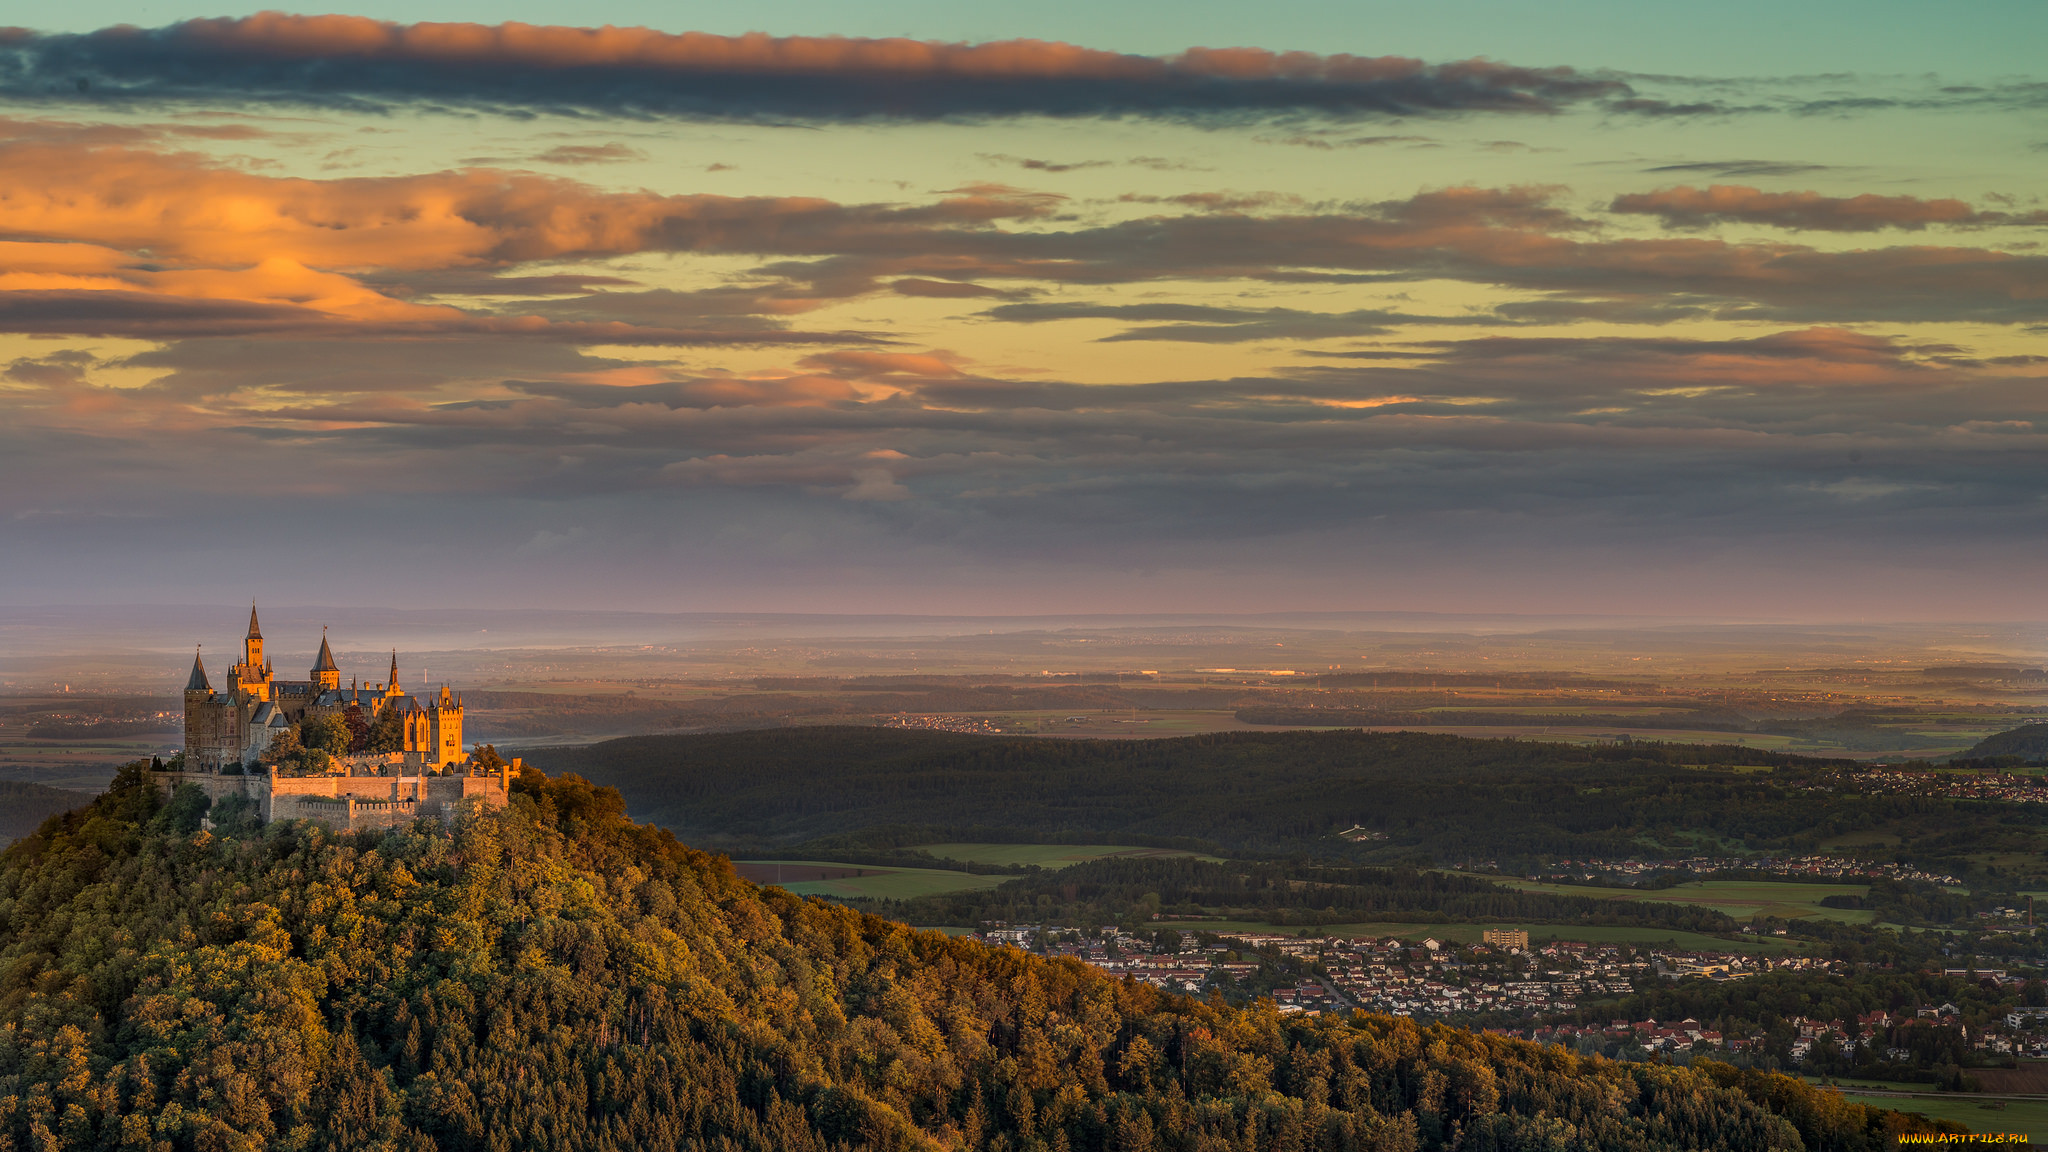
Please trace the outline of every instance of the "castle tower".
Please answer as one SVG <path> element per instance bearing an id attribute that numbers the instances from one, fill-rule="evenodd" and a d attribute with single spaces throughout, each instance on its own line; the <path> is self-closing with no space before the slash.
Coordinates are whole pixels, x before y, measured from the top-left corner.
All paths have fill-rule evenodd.
<path id="1" fill-rule="evenodd" d="M 190 771 L 218 771 L 231 757 L 230 753 L 238 743 L 234 722 L 236 714 L 234 704 L 215 696 L 199 653 L 195 648 L 195 659 L 184 690 L 184 746 Z"/>
<path id="2" fill-rule="evenodd" d="M 394 649 L 391 655 L 391 661 L 388 678 L 385 687 L 385 694 L 388 698 L 403 695 L 399 682 L 398 663 Z"/>
<path id="3" fill-rule="evenodd" d="M 317 691 L 339 689 L 339 671 L 331 652 L 324 627 L 322 641 L 316 662 L 311 671 L 310 677 Z"/>
<path id="4" fill-rule="evenodd" d="M 245 651 L 244 664 L 253 669 L 262 668 L 264 664 L 263 647 L 263 639 L 257 617 L 256 605 L 252 602 L 249 626 L 245 641 Z"/>
<path id="5" fill-rule="evenodd" d="M 211 743 L 212 689 L 198 649 L 195 646 L 195 658 L 184 692 L 184 745 L 190 759 L 200 758 L 203 747 Z"/>
<path id="6" fill-rule="evenodd" d="M 435 763 L 444 764 L 463 761 L 463 707 L 459 697 L 451 695 L 450 689 L 445 684 L 440 688 L 439 697 L 430 706 L 429 712 L 435 749 Z"/>
<path id="7" fill-rule="evenodd" d="M 402 719 L 404 751 L 431 768 L 463 761 L 463 704 L 444 684 L 436 698 L 431 699 L 423 710 L 409 702 L 404 706 L 408 708 Z"/>
<path id="8" fill-rule="evenodd" d="M 229 669 L 228 691 L 243 712 L 242 721 L 246 724 L 257 703 L 273 700 L 273 673 L 264 658 L 263 639 L 257 617 L 256 609 L 252 602 L 249 627 L 244 642 L 244 660 Z"/>

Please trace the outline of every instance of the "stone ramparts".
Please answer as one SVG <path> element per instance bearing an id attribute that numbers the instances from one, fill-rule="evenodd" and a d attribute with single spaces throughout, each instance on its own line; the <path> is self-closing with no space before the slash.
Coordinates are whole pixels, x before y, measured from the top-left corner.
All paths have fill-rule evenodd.
<path id="1" fill-rule="evenodd" d="M 152 778 L 167 795 L 183 783 L 194 784 L 214 802 L 236 795 L 255 800 L 262 820 L 305 819 L 321 821 L 341 831 L 399 826 L 424 815 L 450 821 L 467 806 L 502 807 L 508 802 L 510 770 L 488 775 L 350 775 L 336 773 L 311 776 L 281 776 L 258 770 L 255 774 L 235 775 L 201 772 L 154 772 Z M 403 771 L 406 765 L 394 763 L 387 768 Z"/>

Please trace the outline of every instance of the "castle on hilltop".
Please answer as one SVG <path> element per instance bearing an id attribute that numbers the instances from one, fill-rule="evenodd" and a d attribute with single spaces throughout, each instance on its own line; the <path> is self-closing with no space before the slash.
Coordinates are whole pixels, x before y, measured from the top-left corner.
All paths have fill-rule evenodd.
<path id="1" fill-rule="evenodd" d="M 445 687 L 424 705 L 400 686 L 396 652 L 392 653 L 389 678 L 382 683 L 340 685 L 340 674 L 324 632 L 317 658 L 306 680 L 279 680 L 264 654 L 264 641 L 253 605 L 241 661 L 229 667 L 224 690 L 214 691 L 198 652 L 185 688 L 185 753 L 188 770 L 219 772 L 233 765 L 252 765 L 265 755 L 277 738 L 310 718 L 337 716 L 345 722 L 359 745 L 363 734 L 389 708 L 398 708 L 403 730 L 403 752 L 409 765 L 438 767 L 464 759 L 462 702 Z"/>
<path id="2" fill-rule="evenodd" d="M 518 764 L 471 762 L 463 747 L 463 702 L 444 685 L 424 702 L 401 688 L 395 650 L 386 682 L 343 686 L 325 633 L 307 680 L 280 680 L 264 654 L 264 641 L 253 605 L 241 661 L 229 667 L 223 687 L 216 691 L 197 652 L 184 690 L 184 750 L 155 778 L 167 792 L 186 782 L 199 786 L 212 800 L 238 795 L 257 802 L 262 819 L 318 818 L 342 830 L 397 826 L 420 816 L 452 817 L 465 801 L 503 807 Z M 308 721 L 337 718 L 350 734 L 347 753 L 323 758 L 315 770 L 281 768 L 281 751 L 298 749 L 298 734 Z M 371 750 L 372 728 L 397 728 L 397 738 Z"/>

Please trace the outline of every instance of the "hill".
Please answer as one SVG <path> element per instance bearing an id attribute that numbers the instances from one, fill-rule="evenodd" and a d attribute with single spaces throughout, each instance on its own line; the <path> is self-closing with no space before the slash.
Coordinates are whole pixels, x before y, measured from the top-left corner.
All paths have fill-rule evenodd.
<path id="1" fill-rule="evenodd" d="M 1984 759 L 2003 756 L 2018 756 L 2031 761 L 2048 758 L 2048 724 L 2029 724 L 1989 736 L 1964 752 L 1958 754 L 1957 759 Z"/>
<path id="2" fill-rule="evenodd" d="M 0 842 L 16 839 L 30 834 L 49 817 L 89 803 L 92 797 L 84 793 L 35 783 L 12 781 L 0 781 Z"/>
<path id="3" fill-rule="evenodd" d="M 701 845 L 730 847 L 812 842 L 847 846 L 958 840 L 1045 839 L 1212 847 L 1237 852 L 1343 852 L 1359 860 L 1502 859 L 1544 853 L 1623 856 L 1657 845 L 1660 834 L 1687 855 L 1696 836 L 1789 847 L 1813 840 L 1819 827 L 1844 831 L 1874 825 L 1912 805 L 1903 798 L 1814 792 L 1798 785 L 1840 764 L 1732 747 L 1636 745 L 1583 746 L 1399 732 L 1356 731 L 1233 733 L 1155 740 L 1045 740 L 867 728 L 796 728 L 708 735 L 651 736 L 522 753 L 545 770 L 573 772 L 621 791 L 633 812 Z M 1376 834 L 1354 844 L 1335 838 L 1355 825 Z"/>
<path id="4" fill-rule="evenodd" d="M 1621 1063 L 1394 1018 L 1306 1019 L 1179 999 L 1081 967 L 956 940 L 744 883 L 725 862 L 626 819 L 616 792 L 527 772 L 508 810 L 388 833 L 338 835 L 302 822 L 255 828 L 244 810 L 213 811 L 219 834 L 196 831 L 205 802 L 189 788 L 166 804 L 135 765 L 87 809 L 60 816 L 0 856 L 0 1139 L 18 1148 L 289 1149 L 983 1149 L 998 1150 L 1334 1148 L 1408 1152 L 1417 1148 L 1878 1149 L 1925 1122 L 1846 1102 L 1793 1080 L 1704 1062 L 1696 1068 Z"/>

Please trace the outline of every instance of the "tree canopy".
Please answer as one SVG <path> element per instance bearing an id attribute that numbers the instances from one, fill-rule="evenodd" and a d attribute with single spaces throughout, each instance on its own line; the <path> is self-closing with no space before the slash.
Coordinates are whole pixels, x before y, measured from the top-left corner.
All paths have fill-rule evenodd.
<path id="1" fill-rule="evenodd" d="M 166 799 L 137 763 L 91 806 L 56 817 L 0 856 L 0 1138 L 13 1148 L 280 1149 L 986 1149 L 1008 1152 L 1097 1150 L 1549 1148 L 1654 1149 L 1878 1149 L 1919 1121 L 1853 1104 L 1794 1080 L 1706 1064 L 1692 1069 L 1581 1058 L 1561 1049 L 1386 1017 L 1294 1018 L 1174 997 L 1079 966 L 955 939 L 743 882 L 725 862 L 625 818 L 620 794 L 576 778 L 521 774 L 510 807 L 384 833 L 339 834 L 303 821 L 259 827 L 243 812 L 212 811 L 217 831 L 200 831 L 206 799 L 188 785 Z"/>

